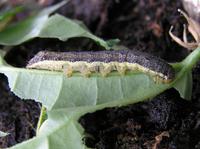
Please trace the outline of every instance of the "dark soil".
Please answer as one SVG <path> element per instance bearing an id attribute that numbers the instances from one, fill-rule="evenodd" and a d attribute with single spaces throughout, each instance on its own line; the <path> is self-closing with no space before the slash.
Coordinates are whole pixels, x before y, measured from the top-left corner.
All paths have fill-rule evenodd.
<path id="1" fill-rule="evenodd" d="M 186 101 L 180 98 L 179 94 L 173 89 L 167 91 L 149 101 L 132 105 L 126 107 L 105 109 L 94 113 L 83 116 L 80 121 L 87 133 L 91 134 L 92 138 L 85 138 L 85 143 L 90 147 L 94 147 L 100 149 L 154 149 L 158 148 L 161 149 L 167 148 L 172 149 L 200 149 L 200 102 L 199 98 L 200 92 L 200 65 L 193 70 L 193 92 L 192 101 Z M 132 48 L 147 52 L 160 57 L 170 62 L 181 61 L 189 52 L 182 48 L 170 39 L 168 32 L 171 25 L 175 26 L 174 33 L 182 37 L 182 23 L 186 22 L 177 11 L 177 8 L 182 8 L 181 2 L 172 0 L 110 0 L 74 0 L 60 10 L 60 13 L 73 18 L 77 18 L 85 22 L 92 32 L 106 39 L 113 38 L 119 38 L 122 44 L 132 49 Z M 10 136 L 0 139 L 0 147 L 7 147 L 30 138 L 35 135 L 34 129 L 36 125 L 39 114 L 39 107 L 37 102 L 20 100 L 9 91 L 5 77 L 1 76 L 1 81 L 0 86 L 1 90 L 0 95 L 1 100 L 0 109 L 0 130 L 10 132 Z M 40 50 L 51 50 L 56 51 L 75 50 L 96 50 L 100 48 L 92 42 L 81 38 L 79 39 L 72 39 L 67 42 L 63 42 L 53 39 L 36 39 L 13 48 L 7 53 L 6 58 L 7 62 L 15 66 L 24 67 L 29 59 Z M 59 1 L 51 0 L 51 4 Z"/>
<path id="2" fill-rule="evenodd" d="M 93 147 L 100 149 L 108 149 L 112 148 L 121 149 L 136 149 L 143 148 L 152 149 L 156 142 L 156 137 L 164 132 L 169 134 L 169 137 L 165 137 L 158 143 L 157 148 L 184 149 L 199 148 L 200 138 L 199 140 L 200 134 L 199 123 L 200 113 L 197 108 L 192 103 L 185 101 L 179 97 L 179 94 L 174 90 L 169 90 L 164 93 L 158 96 L 151 101 L 143 103 L 134 104 L 126 107 L 105 109 L 94 113 L 83 116 L 80 120 L 81 124 L 86 128 L 86 133 L 93 134 L 94 138 L 87 138 L 86 143 L 88 146 Z"/>
<path id="3" fill-rule="evenodd" d="M 28 139 L 34 136 L 35 134 L 35 130 L 38 118 L 39 113 L 39 109 L 38 104 L 33 101 L 28 100 L 24 101 L 15 96 L 10 90 L 8 86 L 8 83 L 6 77 L 2 75 L 0 75 L 0 90 L 1 88 L 0 95 L 0 130 L 6 132 L 10 133 L 11 134 L 5 137 L 1 138 L 0 139 L 0 148 L 3 148 L 8 147 Z"/>

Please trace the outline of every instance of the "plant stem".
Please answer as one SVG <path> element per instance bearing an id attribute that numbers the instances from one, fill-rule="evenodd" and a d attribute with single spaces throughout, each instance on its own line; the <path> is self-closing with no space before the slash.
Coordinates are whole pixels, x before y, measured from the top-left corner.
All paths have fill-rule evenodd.
<path id="1" fill-rule="evenodd" d="M 36 134 L 37 136 L 39 132 L 39 130 L 43 122 L 47 119 L 46 109 L 43 105 L 41 108 L 39 120 L 37 125 Z"/>
<path id="2" fill-rule="evenodd" d="M 181 71 L 179 74 L 180 75 L 175 78 L 181 78 L 181 76 L 182 76 L 187 72 L 191 71 L 192 69 L 197 63 L 200 59 L 200 47 L 197 48 L 185 58 L 182 62 L 178 63 L 175 65 L 173 66 L 180 67 Z M 175 80 L 174 83 L 176 82 Z"/>
<path id="3" fill-rule="evenodd" d="M 200 59 L 200 47 L 199 47 L 193 51 L 190 55 L 185 58 L 182 62 L 183 65 L 186 66 L 184 71 L 188 71 L 192 69 L 198 62 Z"/>

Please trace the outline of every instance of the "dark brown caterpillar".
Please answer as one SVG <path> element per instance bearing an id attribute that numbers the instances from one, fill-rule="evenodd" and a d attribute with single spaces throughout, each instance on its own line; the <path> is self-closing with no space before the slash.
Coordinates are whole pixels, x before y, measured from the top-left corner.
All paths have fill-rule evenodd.
<path id="1" fill-rule="evenodd" d="M 72 76 L 73 71 L 81 72 L 85 76 L 89 76 L 93 72 L 98 72 L 102 74 L 102 76 L 106 76 L 108 74 L 112 71 L 117 71 L 121 74 L 124 75 L 127 70 L 132 71 L 140 71 L 145 73 L 153 77 L 156 81 L 160 81 L 164 83 L 169 83 L 174 79 L 175 75 L 174 69 L 168 63 L 161 59 L 146 53 L 141 52 L 137 51 L 123 50 L 117 51 L 111 51 L 83 52 L 56 52 L 42 51 L 35 55 L 28 63 L 27 68 L 31 68 L 48 70 L 59 71 L 64 71 L 68 76 Z"/>

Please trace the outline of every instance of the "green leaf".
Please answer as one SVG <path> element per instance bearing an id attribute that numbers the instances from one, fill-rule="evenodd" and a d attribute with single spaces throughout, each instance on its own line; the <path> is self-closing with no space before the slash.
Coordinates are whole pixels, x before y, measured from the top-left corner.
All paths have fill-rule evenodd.
<path id="1" fill-rule="evenodd" d="M 174 88 L 178 90 L 181 97 L 185 99 L 190 100 L 192 95 L 192 83 L 193 85 L 192 80 L 192 74 L 190 70 L 189 72 L 182 76 L 176 83 L 175 85 L 174 83 Z"/>
<path id="2" fill-rule="evenodd" d="M 7 136 L 8 135 L 10 134 L 8 133 L 7 133 L 0 131 L 0 138 L 3 137 Z"/>
<path id="3" fill-rule="evenodd" d="M 149 99 L 172 87 L 178 89 L 182 96 L 187 97 L 186 90 L 180 83 L 180 81 L 186 82 L 192 82 L 185 78 L 190 78 L 192 68 L 200 58 L 200 48 L 198 48 L 190 54 L 186 59 L 179 63 L 172 65 L 176 71 L 176 77 L 173 82 L 168 84 L 156 83 L 152 80 L 152 78 L 140 72 L 130 73 L 122 77 L 116 73 L 111 73 L 111 76 L 104 78 L 100 77 L 97 73 L 88 78 L 81 77 L 78 73 L 68 79 L 62 72 L 58 72 L 35 70 L 31 70 L 20 68 L 14 68 L 7 65 L 0 65 L 0 72 L 5 74 L 8 77 L 9 85 L 12 91 L 21 98 L 28 99 L 36 99 L 46 107 L 48 112 L 48 118 L 42 125 L 37 136 L 30 140 L 24 142 L 13 147 L 13 149 L 24 149 L 28 147 L 30 149 L 50 149 L 52 148 L 63 149 L 67 148 L 72 149 L 77 149 L 88 148 L 83 145 L 82 140 L 84 136 L 84 130 L 77 122 L 80 117 L 86 113 L 93 112 L 107 107 L 120 106 L 126 105 Z"/>
<path id="4" fill-rule="evenodd" d="M 3 59 L 4 53 L 1 49 L 0 52 L 0 66 L 3 65 L 4 60 Z"/>
<path id="5" fill-rule="evenodd" d="M 45 24 L 43 28 L 38 36 L 44 38 L 57 38 L 63 41 L 65 41 L 69 39 L 69 38 L 80 37 L 86 37 L 91 39 L 95 41 L 100 45 L 108 49 L 118 42 L 118 40 L 115 40 L 114 39 L 113 43 L 112 45 L 110 41 L 107 42 L 89 32 L 87 28 L 80 23 L 80 20 L 77 24 L 77 21 L 74 21 L 58 14 L 54 14 L 56 15 L 51 16 Z M 114 42 L 115 41 L 115 44 Z"/>
<path id="6" fill-rule="evenodd" d="M 165 84 L 159 83 L 155 84 L 152 78 L 142 73 L 131 73 L 124 76 L 120 76 L 116 73 L 111 73 L 111 76 L 104 78 L 99 75 L 93 75 L 89 78 L 82 77 L 80 74 L 74 74 L 74 76 L 69 78 L 65 76 L 62 72 L 55 72 L 35 70 L 22 69 L 18 68 L 13 68 L 9 66 L 0 66 L 0 72 L 5 74 L 8 78 L 10 87 L 13 92 L 21 98 L 26 99 L 35 99 L 43 104 L 48 110 L 64 108 L 69 107 L 73 107 L 103 104 L 112 102 L 116 102 L 120 105 L 124 101 L 128 101 L 130 102 L 136 100 L 143 100 L 147 98 L 152 97 L 162 92 L 169 87 L 169 84 Z"/>
<path id="7" fill-rule="evenodd" d="M 58 38 L 59 40 L 66 41 L 70 38 L 80 37 L 84 37 L 89 38 L 93 40 L 98 44 L 102 46 L 106 49 L 109 49 L 119 41 L 120 40 L 115 40 L 109 41 L 107 42 L 89 32 L 85 25 L 84 25 L 79 21 L 74 21 L 58 14 L 53 15 L 49 17 L 49 14 L 53 12 L 60 7 L 66 3 L 61 3 L 59 4 L 51 7 L 44 10 L 37 15 L 35 16 L 30 17 L 27 19 L 7 28 L 1 32 L 0 33 L 0 44 L 5 45 L 17 45 L 37 37 L 44 38 Z"/>
<path id="8" fill-rule="evenodd" d="M 187 99 L 191 99 L 192 91 L 192 69 L 197 63 L 200 59 L 200 47 L 199 47 L 196 49 L 181 62 L 173 65 L 176 71 L 180 73 L 177 73 L 176 78 L 174 81 L 175 82 L 171 85 L 176 89 L 177 89 L 180 94 L 182 98 Z"/>
<path id="9" fill-rule="evenodd" d="M 15 15 L 23 10 L 23 7 L 19 6 L 14 8 L 13 8 L 9 10 L 3 11 L 5 12 L 0 12 L 0 31 L 4 29 L 8 24 L 10 22 L 11 22 L 12 19 Z"/>
<path id="10" fill-rule="evenodd" d="M 0 21 L 2 21 L 7 18 L 10 17 L 14 16 L 15 15 L 23 10 L 23 7 L 19 6 L 14 8 L 13 8 L 9 10 L 3 11 L 5 12 L 0 12 Z"/>
<path id="11" fill-rule="evenodd" d="M 33 38 L 37 37 L 43 27 L 44 23 L 48 20 L 49 13 L 50 14 L 65 4 L 66 4 L 66 1 L 63 1 L 63 2 L 45 9 L 36 15 L 35 16 L 31 16 L 28 18 L 24 20 L 19 22 L 14 25 L 8 27 L 1 32 L 0 33 L 0 44 L 3 45 L 17 45 L 29 40 Z"/>
<path id="12" fill-rule="evenodd" d="M 41 129 L 40 130 L 40 134 L 32 139 L 12 147 L 12 149 L 28 149 L 26 148 L 33 149 L 40 149 L 38 148 L 45 149 L 86 149 L 88 148 L 83 145 L 82 137 L 83 133 L 83 129 L 80 126 L 75 118 L 76 116 L 81 114 L 78 112 L 74 112 L 70 111 L 67 109 L 63 109 L 56 111 L 52 111 L 48 113 L 49 117 L 49 119 L 44 122 Z M 70 113 L 73 115 L 66 115 L 66 113 Z"/>
<path id="13" fill-rule="evenodd" d="M 104 106 L 95 106 L 87 107 L 81 108 L 83 107 L 69 108 L 65 108 L 57 110 L 54 110 L 48 111 L 48 118 L 43 124 L 37 136 L 27 141 L 21 143 L 11 148 L 14 149 L 27 149 L 28 146 L 31 149 L 40 149 L 38 148 L 47 149 L 55 149 L 53 148 L 60 149 L 67 149 L 65 148 L 74 149 L 87 149 L 87 148 L 83 143 L 84 130 L 81 126 L 77 121 L 81 115 L 85 114 L 89 111 L 93 112 L 95 110 L 100 109 L 106 106 L 107 105 L 102 105 Z"/>

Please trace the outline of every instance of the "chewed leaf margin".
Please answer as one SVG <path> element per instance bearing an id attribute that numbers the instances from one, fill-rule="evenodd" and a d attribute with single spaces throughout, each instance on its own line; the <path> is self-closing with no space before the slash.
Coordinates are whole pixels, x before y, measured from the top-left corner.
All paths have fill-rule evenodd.
<path id="1" fill-rule="evenodd" d="M 96 36 L 89 31 L 84 24 L 79 22 L 81 21 L 75 21 L 58 14 L 53 14 L 55 15 L 49 16 L 49 15 L 67 3 L 67 1 L 62 1 L 62 2 L 50 7 L 46 8 L 40 12 L 35 15 L 31 16 L 26 19 L 19 22 L 13 25 L 9 26 L 2 31 L 0 33 L 0 45 L 4 45 L 11 46 L 18 45 L 37 37 L 44 38 L 56 38 L 63 41 L 67 41 L 69 38 L 80 37 L 84 37 L 89 38 L 96 42 L 98 44 L 106 49 L 110 49 L 119 42 L 119 40 L 105 41 L 102 39 Z"/>
<path id="2" fill-rule="evenodd" d="M 96 87 L 100 89 L 101 87 L 101 83 L 103 83 L 104 89 L 101 93 L 103 97 L 107 97 L 109 98 L 99 101 L 94 100 L 91 105 L 91 100 L 85 100 L 89 98 L 83 96 L 90 94 L 92 95 L 90 99 L 96 96 L 89 86 L 89 88 L 80 84 L 85 82 L 77 75 L 74 76 L 72 80 L 62 80 L 64 77 L 61 72 L 54 72 L 34 70 L 30 70 L 19 68 L 14 68 L 7 65 L 0 65 L 0 72 L 8 76 L 9 80 L 14 82 L 12 88 L 18 88 L 12 91 L 15 93 L 19 91 L 23 92 L 25 88 L 22 86 L 26 83 L 27 88 L 27 81 L 26 76 L 29 80 L 38 81 L 33 79 L 32 75 L 35 75 L 40 81 L 44 81 L 46 76 L 50 76 L 50 78 L 45 82 L 46 86 L 42 86 L 39 84 L 31 84 L 33 88 L 36 85 L 40 88 L 38 94 L 42 94 L 44 92 L 43 96 L 39 98 L 43 105 L 47 104 L 48 119 L 44 122 L 39 131 L 38 135 L 34 138 L 12 147 L 12 149 L 25 149 L 28 147 L 31 149 L 38 149 L 42 147 L 44 149 L 49 149 L 54 148 L 63 149 L 67 146 L 71 149 L 88 149 L 83 143 L 84 131 L 80 124 L 78 123 L 78 119 L 84 114 L 93 112 L 104 108 L 118 106 L 124 106 L 133 103 L 146 100 L 159 94 L 167 89 L 174 87 L 179 90 L 179 91 L 183 96 L 185 89 L 179 87 L 178 83 L 183 81 L 183 84 L 187 85 L 191 81 L 185 81 L 188 75 L 191 71 L 192 67 L 197 63 L 200 58 L 200 48 L 198 48 L 189 55 L 186 59 L 179 63 L 173 64 L 173 66 L 176 71 L 176 77 L 174 81 L 168 85 L 164 85 L 160 84 L 155 88 L 149 87 L 149 90 L 151 90 L 152 94 L 149 93 L 145 95 L 147 93 L 142 92 L 137 95 L 137 98 L 131 98 L 115 100 L 113 99 L 118 98 L 112 91 L 110 95 L 108 87 L 112 87 L 116 85 L 112 83 L 117 80 L 106 81 L 100 80 L 100 82 L 96 80 L 92 83 L 98 82 L 100 84 Z M 47 94 L 50 94 L 50 89 L 48 86 L 47 82 L 51 81 L 53 76 L 55 80 L 54 84 L 57 81 L 55 76 L 60 77 L 61 84 L 65 87 L 67 85 L 62 83 L 66 82 L 70 83 L 67 89 L 71 91 L 65 95 L 61 97 L 62 91 L 57 94 L 57 99 L 59 102 L 55 103 L 51 108 L 49 105 L 50 102 L 56 102 L 48 98 L 46 100 Z M 119 83 L 125 92 L 122 94 L 128 94 L 131 90 L 126 89 L 131 87 L 136 93 L 138 88 L 143 85 L 145 86 L 151 84 L 152 79 L 147 76 L 143 74 L 137 73 L 139 74 L 131 74 L 122 78 L 131 77 L 131 79 L 138 78 L 134 81 L 138 81 L 141 84 L 133 84 L 133 82 L 129 82 L 130 80 L 120 80 Z M 74 100 L 72 99 L 62 98 L 68 96 L 75 97 L 77 93 L 81 98 L 83 100 L 76 100 L 76 102 L 69 102 Z M 123 81 L 131 83 L 127 88 L 124 88 L 122 84 Z M 78 84 L 79 88 L 68 88 L 72 85 L 77 83 L 77 82 L 81 82 Z M 93 76 L 87 79 L 90 81 L 98 76 Z M 43 87 L 47 87 L 48 92 L 42 91 Z M 20 78 L 14 79 L 18 76 L 15 74 L 22 75 L 21 80 Z M 50 84 L 51 88 L 58 88 L 51 83 Z M 88 89 L 88 94 L 85 94 L 85 92 L 81 92 L 81 90 L 87 91 Z M 28 97 L 32 98 L 32 95 L 26 95 L 26 99 Z M 39 77 L 36 75 L 43 75 L 45 77 Z M 22 97 L 26 94 L 21 94 L 20 97 Z M 76 82 L 76 78 L 81 79 Z M 75 92 L 71 96 L 70 92 Z M 64 104 L 68 102 L 68 107 Z M 118 75 L 113 74 L 115 78 Z M 87 86 L 90 84 L 86 81 Z M 107 82 L 107 88 L 105 86 Z M 125 98 L 125 95 L 121 96 Z M 82 88 L 86 87 L 86 89 Z"/>
<path id="3" fill-rule="evenodd" d="M 189 55 L 184 61 L 177 64 L 173 64 L 174 68 L 176 71 L 176 78 L 172 83 L 166 84 L 161 83 L 157 84 L 152 80 L 152 78 L 140 72 L 136 73 L 129 73 L 124 76 L 120 76 L 114 72 L 110 74 L 110 77 L 102 78 L 98 74 L 94 74 L 89 78 L 84 78 L 78 74 L 74 74 L 73 77 L 68 78 L 61 72 L 56 72 L 37 70 L 32 70 L 20 68 L 15 68 L 8 65 L 4 62 L 2 58 L 0 60 L 1 63 L 0 72 L 5 74 L 8 77 L 9 85 L 12 91 L 21 98 L 26 99 L 34 99 L 40 102 L 49 110 L 70 107 L 85 106 L 101 104 L 116 101 L 130 100 L 132 99 L 136 100 L 142 97 L 148 98 L 153 97 L 167 89 L 173 87 L 177 89 L 183 98 L 190 99 L 192 86 L 191 75 L 190 75 L 192 67 L 196 64 L 196 59 L 198 59 L 199 49 L 197 49 Z M 27 86 L 23 87 L 25 83 Z M 62 101 L 63 98 L 66 101 Z"/>

